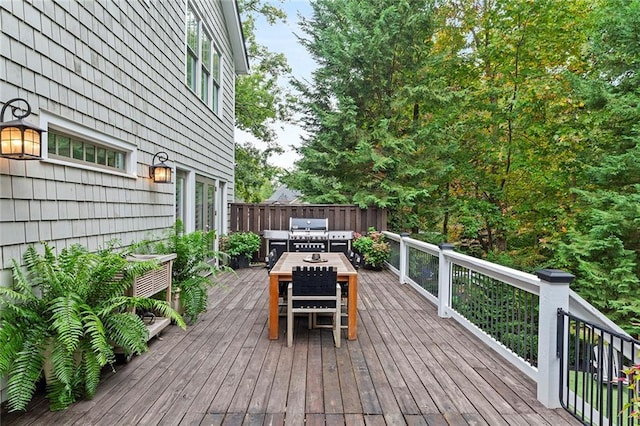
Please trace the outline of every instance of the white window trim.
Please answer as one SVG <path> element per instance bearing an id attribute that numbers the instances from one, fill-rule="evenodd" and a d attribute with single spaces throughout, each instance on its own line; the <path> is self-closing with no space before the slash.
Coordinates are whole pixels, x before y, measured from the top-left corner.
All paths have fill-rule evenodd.
<path id="1" fill-rule="evenodd" d="M 194 168 L 182 163 L 176 163 L 176 174 L 181 171 L 185 176 L 185 185 L 184 189 L 185 193 L 183 214 L 184 214 L 183 224 L 186 232 L 191 232 L 195 231 L 195 192 L 197 177 L 209 181 L 208 184 L 216 187 L 215 195 L 216 199 L 214 201 L 216 208 L 219 206 L 223 209 L 220 213 L 219 222 L 215 222 L 216 232 L 216 237 L 227 233 L 228 215 L 228 210 L 227 199 L 229 188 L 229 183 L 213 176 L 202 174 L 202 171 L 194 169 Z M 219 190 L 222 182 L 224 183 L 223 192 Z M 174 212 L 176 207 L 174 199 Z M 174 217 L 174 220 L 178 218 Z"/>
<path id="2" fill-rule="evenodd" d="M 223 70 L 223 65 L 224 57 L 213 34 L 209 29 L 196 5 L 190 1 L 186 1 L 186 8 L 191 8 L 195 15 L 198 21 L 198 52 L 196 52 L 195 83 L 196 88 L 195 91 L 187 84 L 188 62 L 186 58 L 188 50 L 188 31 L 186 19 L 184 28 L 185 40 L 183 53 L 185 57 L 184 83 L 187 88 L 218 117 L 222 117 L 222 94 L 224 85 Z M 202 52 L 201 35 L 205 34 L 211 39 L 211 50 L 210 54 L 213 63 L 213 54 L 219 54 L 218 73 L 219 77 L 218 86 L 218 95 L 215 100 L 215 104 L 213 101 L 213 87 L 215 84 L 213 68 L 209 70 L 208 99 L 210 100 L 206 103 L 202 98 L 200 93 L 202 82 Z M 185 8 L 185 18 L 187 12 Z"/>
<path id="3" fill-rule="evenodd" d="M 54 158 L 49 158 L 48 147 L 48 138 L 43 136 L 41 149 L 42 155 L 42 161 L 88 170 L 132 178 L 138 178 L 137 171 L 137 146 L 122 140 L 113 137 L 64 118 L 43 110 L 40 110 L 40 128 L 55 130 L 67 135 L 72 136 L 94 143 L 122 151 L 125 155 L 125 170 L 122 171 L 94 166 L 90 164 L 70 160 L 66 161 L 64 157 Z"/>

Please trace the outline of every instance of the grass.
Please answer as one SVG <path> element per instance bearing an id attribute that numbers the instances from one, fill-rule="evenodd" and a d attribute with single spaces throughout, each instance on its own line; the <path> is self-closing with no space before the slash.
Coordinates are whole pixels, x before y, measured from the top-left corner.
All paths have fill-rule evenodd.
<path id="1" fill-rule="evenodd" d="M 629 416 L 627 411 L 621 412 L 622 407 L 629 401 L 629 396 L 627 388 L 624 384 L 611 384 L 611 387 L 606 383 L 599 384 L 592 373 L 580 371 L 569 371 L 569 390 L 575 393 L 579 397 L 583 399 L 585 403 L 590 405 L 604 416 L 607 410 L 608 404 L 611 403 L 612 409 L 615 416 L 611 421 L 611 424 L 628 424 Z M 582 413 L 582 405 L 574 407 L 575 402 L 570 399 L 569 404 L 580 416 Z M 584 417 L 591 417 L 591 411 L 588 406 L 584 406 Z M 598 419 L 591 419 L 597 422 Z"/>

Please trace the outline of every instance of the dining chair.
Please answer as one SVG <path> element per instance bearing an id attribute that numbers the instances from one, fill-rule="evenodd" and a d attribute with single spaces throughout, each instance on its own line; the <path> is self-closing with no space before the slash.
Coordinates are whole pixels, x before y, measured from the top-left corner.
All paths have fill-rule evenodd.
<path id="1" fill-rule="evenodd" d="M 306 313 L 310 316 L 308 325 L 310 329 L 315 321 L 314 316 L 318 313 L 332 313 L 332 327 L 334 336 L 335 346 L 340 348 L 341 332 L 341 288 L 337 281 L 337 270 L 332 267 L 297 267 L 293 268 L 292 275 L 292 282 L 288 285 L 287 298 L 287 343 L 290 347 L 293 342 L 293 319 L 295 313 Z"/>
<path id="2" fill-rule="evenodd" d="M 286 316 L 286 307 L 287 305 L 286 301 L 287 297 L 287 282 L 278 282 L 278 303 L 280 312 L 278 316 Z M 276 249 L 272 249 L 269 253 L 266 259 L 266 264 L 267 272 L 270 272 L 276 263 L 278 259 L 278 257 Z"/>
<path id="3" fill-rule="evenodd" d="M 266 263 L 266 265 L 267 271 L 271 271 L 277 260 L 277 253 L 276 249 L 272 249 L 267 256 Z"/>

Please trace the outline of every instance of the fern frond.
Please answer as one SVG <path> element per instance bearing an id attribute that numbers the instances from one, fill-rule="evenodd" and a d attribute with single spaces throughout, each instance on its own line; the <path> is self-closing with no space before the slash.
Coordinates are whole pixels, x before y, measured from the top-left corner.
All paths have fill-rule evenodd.
<path id="1" fill-rule="evenodd" d="M 84 396 L 90 399 L 94 396 L 100 381 L 100 374 L 103 365 L 96 354 L 88 346 L 83 349 L 84 356 L 82 366 L 84 389 Z"/>
<path id="2" fill-rule="evenodd" d="M 65 349 L 71 353 L 77 349 L 78 343 L 83 334 L 83 327 L 80 315 L 82 302 L 75 294 L 71 293 L 64 296 L 52 300 L 50 309 L 52 322 L 51 327 L 57 334 L 57 340 L 65 345 Z"/>
<path id="3" fill-rule="evenodd" d="M 12 297 L 16 300 L 24 301 L 36 297 L 31 284 L 27 279 L 22 269 L 15 259 L 12 259 L 13 281 L 13 290 L 15 294 L 12 296 L 7 295 L 7 297 Z M 0 287 L 0 290 L 10 290 L 4 287 Z"/>
<path id="4" fill-rule="evenodd" d="M 134 303 L 136 308 L 143 308 L 144 310 L 156 312 L 162 316 L 170 319 L 183 329 L 186 329 L 186 325 L 181 315 L 176 311 L 165 301 L 151 298 L 135 297 L 136 298 L 131 298 Z"/>
<path id="5" fill-rule="evenodd" d="M 96 361 L 100 367 L 112 362 L 116 359 L 115 358 L 112 347 L 107 340 L 104 326 L 102 320 L 92 310 L 87 307 L 82 313 L 82 321 L 84 325 L 86 344 L 83 348 L 83 352 L 91 352 Z"/>
<path id="6" fill-rule="evenodd" d="M 8 407 L 10 411 L 24 410 L 30 401 L 35 391 L 37 383 L 41 376 L 42 372 L 43 357 L 41 348 L 27 345 L 22 351 L 18 352 L 14 360 L 7 384 Z"/>
<path id="7" fill-rule="evenodd" d="M 55 379 L 53 379 L 47 383 L 47 397 L 49 401 L 49 407 L 51 411 L 58 411 L 66 409 L 71 404 L 75 401 L 73 385 L 69 384 L 63 383 Z"/>
<path id="8" fill-rule="evenodd" d="M 199 314 L 205 311 L 208 303 L 208 294 L 207 289 L 203 281 L 202 277 L 192 277 L 192 278 L 181 283 L 181 288 L 180 297 L 185 310 L 185 315 L 192 323 L 196 320 Z M 209 282 L 206 278 L 203 280 Z"/>
<path id="9" fill-rule="evenodd" d="M 69 391 L 71 390 L 73 381 L 74 374 L 76 367 L 79 364 L 82 354 L 78 351 L 69 352 L 64 344 L 60 344 L 56 339 L 51 342 L 53 346 L 49 353 L 49 357 L 52 367 L 52 371 L 55 378 L 67 387 Z"/>
<path id="10" fill-rule="evenodd" d="M 148 338 L 148 329 L 139 317 L 132 313 L 126 312 L 115 313 L 105 318 L 104 321 L 107 338 L 112 344 L 121 348 L 128 354 L 139 354 L 145 352 L 148 348 L 146 343 Z"/>

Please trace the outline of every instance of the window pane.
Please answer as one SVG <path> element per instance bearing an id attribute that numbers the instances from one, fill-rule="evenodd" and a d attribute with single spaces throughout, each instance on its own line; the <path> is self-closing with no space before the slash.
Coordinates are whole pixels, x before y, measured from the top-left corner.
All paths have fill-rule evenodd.
<path id="1" fill-rule="evenodd" d="M 207 185 L 207 224 L 209 230 L 215 230 L 215 187 L 212 185 Z"/>
<path id="2" fill-rule="evenodd" d="M 92 145 L 87 145 L 85 148 L 85 160 L 88 162 L 95 163 L 96 161 L 95 151 L 95 147 Z"/>
<path id="3" fill-rule="evenodd" d="M 197 62 L 196 58 L 192 54 L 188 53 L 187 58 L 187 85 L 192 91 L 196 92 L 196 84 Z"/>
<path id="4" fill-rule="evenodd" d="M 214 84 L 212 90 L 212 102 L 211 106 L 214 112 L 217 113 L 218 111 L 218 107 L 219 101 L 218 103 L 219 91 L 218 86 Z"/>
<path id="5" fill-rule="evenodd" d="M 201 59 L 203 68 L 210 69 L 211 65 L 211 40 L 206 33 L 202 32 L 201 49 Z"/>
<path id="6" fill-rule="evenodd" d="M 201 91 L 200 96 L 203 101 L 208 104 L 209 94 L 209 79 L 210 77 L 205 68 L 203 68 L 202 72 Z"/>
<path id="7" fill-rule="evenodd" d="M 64 137 L 59 135 L 57 136 L 58 154 L 59 155 L 67 157 L 71 157 L 70 148 L 70 140 L 68 137 Z"/>
<path id="8" fill-rule="evenodd" d="M 116 155 L 115 162 L 115 167 L 119 169 L 125 169 L 125 159 L 124 154 L 120 152 L 116 152 L 115 155 Z"/>
<path id="9" fill-rule="evenodd" d="M 97 163 L 102 165 L 106 165 L 106 149 L 102 148 L 98 148 L 97 151 Z"/>
<path id="10" fill-rule="evenodd" d="M 212 76 L 215 81 L 219 84 L 220 82 L 220 54 L 216 51 L 218 50 L 214 50 L 213 57 L 213 62 L 211 70 L 212 70 Z"/>
<path id="11" fill-rule="evenodd" d="M 176 220 L 180 219 L 184 224 L 184 183 L 185 181 L 183 176 L 178 174 L 176 177 L 176 213 L 175 211 L 176 216 Z"/>
<path id="12" fill-rule="evenodd" d="M 75 140 L 72 141 L 73 158 L 79 160 L 84 160 L 84 150 L 83 143 L 79 141 Z"/>
<path id="13" fill-rule="evenodd" d="M 55 134 L 51 132 L 48 132 L 48 153 L 51 154 L 56 154 L 56 141 Z"/>
<path id="14" fill-rule="evenodd" d="M 116 149 L 100 148 L 92 142 L 70 138 L 70 137 L 58 134 L 53 131 L 49 131 L 47 136 L 48 140 L 48 150 L 50 154 L 67 157 L 84 163 L 106 165 L 122 170 L 126 170 L 126 161 L 127 153 Z"/>
<path id="15" fill-rule="evenodd" d="M 204 230 L 203 200 L 204 201 L 204 182 L 196 182 L 195 195 L 195 228 L 199 230 Z"/>
<path id="16" fill-rule="evenodd" d="M 187 10 L 186 20 L 187 32 L 187 45 L 191 48 L 193 52 L 197 55 L 198 51 L 198 21 L 191 7 L 188 7 Z"/>

